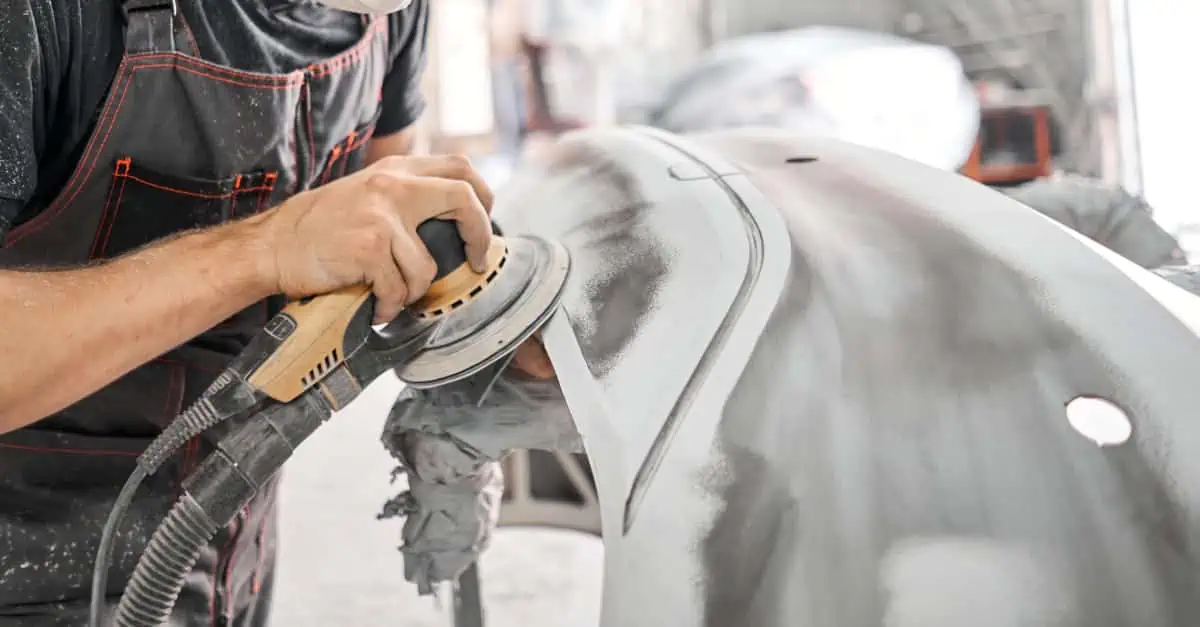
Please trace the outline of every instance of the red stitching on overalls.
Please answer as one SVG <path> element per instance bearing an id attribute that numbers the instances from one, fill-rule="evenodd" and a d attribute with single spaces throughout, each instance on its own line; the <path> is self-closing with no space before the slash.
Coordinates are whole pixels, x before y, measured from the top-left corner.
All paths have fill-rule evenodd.
<path id="1" fill-rule="evenodd" d="M 345 148 L 339 152 L 338 156 L 341 160 L 339 164 L 338 177 L 340 178 L 344 176 L 346 164 L 349 160 L 350 155 L 356 150 L 356 132 L 352 130 L 348 137 L 344 140 Z M 333 163 L 330 163 L 330 169 L 332 169 Z"/>
<path id="2" fill-rule="evenodd" d="M 329 59 L 309 65 L 306 69 L 312 76 L 317 77 L 327 76 L 342 70 L 349 65 L 353 65 L 358 59 L 362 57 L 366 49 L 375 41 L 375 37 L 388 26 L 387 20 L 380 19 L 370 23 L 361 40 L 352 47 Z"/>
<path id="3" fill-rule="evenodd" d="M 141 452 L 129 451 L 121 451 L 94 449 L 71 449 L 63 448 L 43 447 L 5 443 L 0 442 L 0 448 L 5 448 L 45 454 L 69 454 L 89 456 L 118 456 L 137 457 L 141 455 Z"/>
<path id="4" fill-rule="evenodd" d="M 106 226 L 102 242 L 99 248 L 93 250 L 93 258 L 101 251 L 106 251 L 110 238 L 113 229 L 122 204 L 123 194 L 126 184 L 130 177 L 126 176 L 121 176 L 116 200 L 112 207 L 111 217 Z"/>
<path id="5" fill-rule="evenodd" d="M 338 143 L 334 147 L 331 153 L 324 173 L 321 178 L 320 185 L 326 184 L 332 174 L 333 167 L 337 164 L 338 160 L 342 155 L 342 144 Z"/>
<path id="6" fill-rule="evenodd" d="M 232 190 L 217 194 L 189 191 L 151 182 L 142 178 L 132 175 L 125 175 L 124 177 L 142 184 L 148 187 L 171 193 L 205 199 L 216 200 L 231 198 L 237 195 L 244 193 L 263 190 L 268 188 L 262 185 Z"/>
<path id="7" fill-rule="evenodd" d="M 236 189 L 218 194 L 211 194 L 186 190 L 151 182 L 140 177 L 130 174 L 131 158 L 125 157 L 118 160 L 114 170 L 113 177 L 120 180 L 116 202 L 111 204 L 106 200 L 103 216 L 100 224 L 106 225 L 103 238 L 98 238 L 91 251 L 91 257 L 95 258 L 99 254 L 106 250 L 114 227 L 122 207 L 123 192 L 127 181 L 132 180 L 151 188 L 175 194 L 198 198 L 217 200 L 235 197 L 239 193 L 263 190 L 268 188 L 261 185 L 242 189 Z M 112 190 L 110 186 L 109 199 L 111 199 Z"/>
<path id="8" fill-rule="evenodd" d="M 101 238 L 102 230 L 105 232 L 109 230 L 108 225 L 108 220 L 113 206 L 111 202 L 114 188 L 115 189 L 119 186 L 114 183 L 110 183 L 102 209 L 101 218 L 99 222 L 100 227 L 94 237 L 92 246 L 89 252 L 89 258 L 96 258 L 102 237 Z M 122 167 L 122 160 L 118 160 L 114 167 L 114 178 Z M 124 183 L 123 179 L 119 185 L 123 188 Z"/>
<path id="9" fill-rule="evenodd" d="M 229 204 L 230 218 L 231 220 L 236 218 L 238 214 L 238 206 L 239 198 L 242 193 L 241 186 L 243 178 L 243 174 L 238 174 L 235 178 L 233 191 L 231 200 Z M 252 190 L 244 190 L 247 191 L 254 191 Z"/>
<path id="10" fill-rule="evenodd" d="M 346 168 L 348 162 L 350 161 L 349 156 L 351 154 L 357 149 L 351 148 L 344 154 L 339 165 L 338 178 L 341 178 L 345 176 Z"/>
<path id="11" fill-rule="evenodd" d="M 177 52 L 168 53 L 154 52 L 132 54 L 128 56 L 129 60 L 139 62 L 135 65 L 147 66 L 142 61 L 154 61 L 171 60 L 170 67 L 179 64 L 191 64 L 194 70 L 226 75 L 231 77 L 244 79 L 272 85 L 287 86 L 296 86 L 304 80 L 304 69 L 293 71 L 283 75 L 252 72 L 215 64 Z"/>
<path id="12" fill-rule="evenodd" d="M 11 245 L 40 230 L 53 221 L 78 193 L 77 189 L 91 174 L 96 156 L 103 146 L 103 142 L 96 142 L 94 138 L 99 136 L 101 126 L 106 126 L 105 133 L 110 133 L 119 112 L 125 92 L 133 78 L 133 70 L 127 70 L 127 61 L 123 59 L 119 66 L 114 82 L 113 89 L 121 88 L 121 98 L 110 98 L 106 104 L 100 118 L 103 124 L 98 124 L 96 134 L 86 147 L 80 163 L 64 188 L 61 201 L 57 197 L 47 209 L 27 222 L 9 232 L 6 242 Z M 76 188 L 68 197 L 67 190 Z M 84 173 L 83 163 L 89 164 Z M 124 86 L 120 84 L 124 78 Z"/>
<path id="13" fill-rule="evenodd" d="M 62 202 L 57 202 L 41 214 L 9 233 L 8 244 L 12 245 L 44 228 L 76 199 L 85 181 L 89 180 L 96 166 L 95 160 L 103 153 L 124 103 L 128 90 L 134 79 L 138 70 L 147 69 L 172 68 L 221 82 L 247 87 L 277 90 L 285 89 L 302 83 L 303 75 L 298 73 L 281 77 L 270 75 L 261 75 L 201 64 L 205 69 L 219 71 L 272 84 L 261 85 L 219 76 L 175 63 L 155 64 L 128 64 L 129 59 L 173 58 L 179 62 L 195 62 L 189 58 L 175 54 L 149 53 L 144 55 L 132 55 L 123 61 L 118 70 L 118 77 L 125 71 L 125 81 L 115 105 L 108 118 L 103 138 L 94 149 L 85 150 L 88 167 L 79 168 L 66 187 L 72 191 L 64 195 Z M 113 106 L 111 101 L 108 106 Z"/>
<path id="14" fill-rule="evenodd" d="M 129 87 L 140 69 L 173 68 L 215 80 L 241 86 L 270 89 L 285 89 L 304 83 L 304 71 L 297 71 L 283 76 L 248 72 L 213 64 L 177 53 L 150 53 L 126 54 L 118 68 L 114 85 L 118 85 L 121 78 L 125 79 L 120 96 L 115 103 L 110 99 L 101 115 L 106 127 L 103 139 L 97 143 L 92 141 L 85 150 L 81 163 L 88 163 L 87 168 L 79 167 L 75 172 L 65 188 L 72 191 L 68 194 L 64 193 L 61 202 L 55 202 L 43 212 L 23 225 L 9 232 L 7 240 L 10 246 L 39 231 L 56 218 L 63 208 L 70 205 L 77 196 L 83 183 L 90 178 L 96 165 L 94 161 L 102 154 L 121 110 Z M 147 60 L 171 59 L 173 63 L 141 63 Z M 242 78 L 255 82 L 236 81 L 227 76 Z M 188 63 L 198 67 L 186 67 Z"/>
<path id="15" fill-rule="evenodd" d="M 7 240 L 10 246 L 39 231 L 52 222 L 65 207 L 70 205 L 78 195 L 84 182 L 89 180 L 95 168 L 95 160 L 103 153 L 124 103 L 125 97 L 139 69 L 175 68 L 192 74 L 235 85 L 276 90 L 290 88 L 304 83 L 304 71 L 298 71 L 282 76 L 249 72 L 212 64 L 177 52 L 169 53 L 150 52 L 128 55 L 121 61 L 116 76 L 118 80 L 124 75 L 125 81 L 115 105 L 110 99 L 100 117 L 107 123 L 103 138 L 94 148 L 90 144 L 81 163 L 87 162 L 89 166 L 78 168 L 65 188 L 71 190 L 69 194 L 64 194 L 62 202 L 56 202 L 36 217 L 9 232 Z M 375 27 L 368 30 L 367 36 L 352 48 L 326 62 L 310 65 L 307 69 L 314 76 L 325 76 L 334 73 L 326 68 L 332 63 L 340 63 L 340 59 L 356 55 L 373 42 L 375 36 L 386 22 L 377 21 Z M 172 63 L 142 63 L 148 60 L 172 59 Z M 255 82 L 243 82 L 229 77 L 243 78 Z M 188 63 L 199 67 L 187 67 Z M 298 164 L 298 155 L 294 155 Z"/>
<path id="16" fill-rule="evenodd" d="M 365 55 L 369 47 L 376 42 L 376 37 L 386 32 L 387 20 L 368 21 L 364 16 L 364 25 L 366 29 L 362 38 L 355 46 L 332 58 L 319 63 L 311 64 L 306 68 L 313 78 L 320 78 L 333 75 L 357 64 Z M 315 138 L 311 114 L 311 98 L 307 98 L 309 105 L 305 110 L 308 136 L 310 149 L 309 154 L 311 158 L 316 159 Z M 333 165 L 332 161 L 336 160 L 339 156 L 344 156 L 348 151 L 343 149 L 340 155 L 334 156 L 326 166 L 321 182 L 323 184 L 328 181 Z M 336 145 L 334 150 L 338 151 Z"/>
<path id="17" fill-rule="evenodd" d="M 345 140 L 334 147 L 321 182 L 322 185 L 328 182 L 333 173 L 334 166 L 338 167 L 337 178 L 344 177 L 349 158 L 352 154 L 365 145 L 372 138 L 374 130 L 373 124 L 363 129 L 362 133 L 352 130 Z"/>
<path id="18" fill-rule="evenodd" d="M 261 212 L 264 200 L 274 188 L 275 181 L 277 180 L 278 173 L 275 171 L 264 173 L 261 183 L 255 186 L 245 187 L 241 187 L 243 181 L 248 175 L 240 174 L 236 176 L 233 193 L 234 198 L 231 204 L 231 219 L 236 218 L 240 216 L 239 205 L 240 199 L 244 194 L 252 192 L 258 192 L 254 213 Z"/>
<path id="19" fill-rule="evenodd" d="M 349 152 L 355 151 L 364 145 L 373 137 L 374 129 L 374 125 L 372 124 L 363 130 L 362 134 L 354 141 L 350 144 Z M 354 138 L 354 133 L 352 133 L 350 138 Z"/>
<path id="20" fill-rule="evenodd" d="M 264 185 L 266 186 L 263 192 L 259 194 L 258 201 L 256 209 L 256 213 L 261 213 L 264 202 L 274 190 L 275 185 L 278 177 L 278 172 L 273 171 L 266 174 L 264 178 Z"/>
<path id="21" fill-rule="evenodd" d="M 133 70 L 171 68 L 220 82 L 245 87 L 278 91 L 287 89 L 296 85 L 286 84 L 272 84 L 262 85 L 238 78 L 221 76 L 215 73 L 210 73 L 200 69 L 195 68 L 185 67 L 177 63 L 156 63 L 138 66 Z"/>

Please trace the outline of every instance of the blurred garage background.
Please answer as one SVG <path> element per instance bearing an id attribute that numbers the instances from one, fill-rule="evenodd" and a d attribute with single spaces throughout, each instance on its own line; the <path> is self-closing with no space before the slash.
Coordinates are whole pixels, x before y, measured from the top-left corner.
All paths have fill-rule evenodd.
<path id="1" fill-rule="evenodd" d="M 819 116 L 828 131 L 891 135 L 879 143 L 925 154 L 985 183 L 1006 187 L 1065 173 L 1148 202 L 1135 205 L 1180 240 L 1193 259 L 1200 250 L 1200 216 L 1191 192 L 1191 149 L 1200 139 L 1188 78 L 1191 63 L 1200 58 L 1200 2 L 1187 0 L 432 0 L 431 63 L 425 79 L 431 107 L 422 122 L 424 150 L 469 153 L 498 189 L 520 158 L 558 133 L 579 127 L 617 123 L 655 124 L 680 131 L 749 121 L 770 124 L 778 115 L 802 128 L 813 122 L 804 99 L 819 91 L 825 107 L 856 114 Z M 285 470 L 280 578 L 274 626 L 349 625 L 412 627 L 448 627 L 451 597 L 420 598 L 403 577 L 398 520 L 376 521 L 381 505 L 400 489 L 387 481 L 393 464 L 379 443 L 382 422 L 400 383 L 385 378 L 307 443 Z M 597 624 L 602 551 L 597 538 L 563 529 L 503 529 L 482 562 L 483 599 L 489 627 L 583 627 Z M 510 461 L 511 493 L 533 495 L 510 507 L 509 521 L 543 520 L 561 527 L 595 527 L 572 458 L 563 458 L 571 472 L 556 470 L 554 456 L 539 454 Z M 832 32 L 862 42 L 863 31 L 899 36 L 878 41 L 888 52 L 821 72 L 811 55 L 798 62 L 790 84 L 775 73 L 758 82 L 748 80 L 782 50 L 794 52 Z M 953 73 L 969 88 L 974 104 L 964 108 L 952 82 L 942 84 L 907 65 L 895 42 L 926 42 L 953 53 Z M 705 88 L 727 96 L 705 106 Z M 838 58 L 835 45 L 817 57 Z M 728 85 L 742 85 L 745 94 L 730 93 Z M 537 496 L 554 499 L 538 510 Z M 964 111 L 971 124 L 955 126 Z"/>

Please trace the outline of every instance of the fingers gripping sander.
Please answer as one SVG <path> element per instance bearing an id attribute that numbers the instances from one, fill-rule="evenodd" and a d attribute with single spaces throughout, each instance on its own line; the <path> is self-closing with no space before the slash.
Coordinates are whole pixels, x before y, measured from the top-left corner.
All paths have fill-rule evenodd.
<path id="1" fill-rule="evenodd" d="M 375 300 L 368 286 L 355 286 L 291 303 L 272 319 L 194 405 L 173 422 L 139 460 L 139 466 L 114 507 L 99 550 L 93 580 L 92 626 L 102 612 L 112 537 L 136 486 L 193 436 L 206 431 L 216 438 L 216 448 L 185 482 L 182 496 L 153 536 L 131 578 L 115 614 L 118 627 L 156 627 L 167 620 L 187 576 L 203 548 L 273 476 L 300 443 L 384 372 L 394 370 L 402 381 L 413 387 L 434 387 L 466 378 L 510 355 L 554 313 L 571 267 L 568 254 L 559 244 L 534 237 L 493 235 L 484 272 L 476 273 L 467 263 L 464 245 L 453 222 L 431 220 L 419 226 L 417 232 L 437 264 L 437 274 L 427 293 L 379 331 L 372 326 Z"/>
<path id="2" fill-rule="evenodd" d="M 562 246 L 539 238 L 494 236 L 488 251 L 485 271 L 477 274 L 467 263 L 464 245 L 453 222 L 432 219 L 418 227 L 418 233 L 437 264 L 436 277 L 424 296 L 377 333 L 370 325 L 374 311 L 374 299 L 367 286 L 356 286 L 295 302 L 278 314 L 264 331 L 278 343 L 246 378 L 247 382 L 278 402 L 290 402 L 348 360 L 356 379 L 369 383 L 386 369 L 394 368 L 402 381 L 414 387 L 434 387 L 470 376 L 511 352 L 549 317 L 558 301 L 569 269 L 569 258 Z M 414 341 L 420 342 L 415 354 L 409 355 Z"/>

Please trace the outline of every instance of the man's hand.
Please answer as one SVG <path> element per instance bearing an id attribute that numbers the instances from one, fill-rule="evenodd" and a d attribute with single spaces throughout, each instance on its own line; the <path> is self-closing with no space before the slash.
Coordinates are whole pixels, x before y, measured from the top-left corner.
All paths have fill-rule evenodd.
<path id="1" fill-rule="evenodd" d="M 556 374 L 552 364 L 539 337 L 535 336 L 522 343 L 516 350 L 511 366 L 516 371 L 529 378 L 537 380 L 547 380 L 555 378 Z"/>
<path id="2" fill-rule="evenodd" d="M 490 212 L 493 194 L 466 158 L 454 156 L 386 157 L 353 174 L 313 190 L 298 194 L 267 214 L 263 220 L 269 237 L 268 270 L 275 279 L 279 291 L 293 298 L 323 293 L 357 283 L 370 283 L 377 298 L 375 323 L 390 321 L 406 306 L 425 294 L 436 273 L 436 264 L 416 233 L 417 226 L 431 218 L 454 220 L 467 247 L 467 257 L 474 269 L 482 271 L 491 237 Z"/>

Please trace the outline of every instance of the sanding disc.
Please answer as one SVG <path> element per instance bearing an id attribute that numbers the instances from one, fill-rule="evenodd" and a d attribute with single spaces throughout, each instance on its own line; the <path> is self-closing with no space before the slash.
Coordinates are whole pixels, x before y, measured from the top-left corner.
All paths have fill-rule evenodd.
<path id="1" fill-rule="evenodd" d="M 440 320 L 425 348 L 415 359 L 396 369 L 398 377 L 407 384 L 417 389 L 435 387 L 466 378 L 508 355 L 539 329 L 558 307 L 570 269 L 570 256 L 561 244 L 534 236 L 504 236 L 508 251 L 503 268 L 482 292 Z"/>

